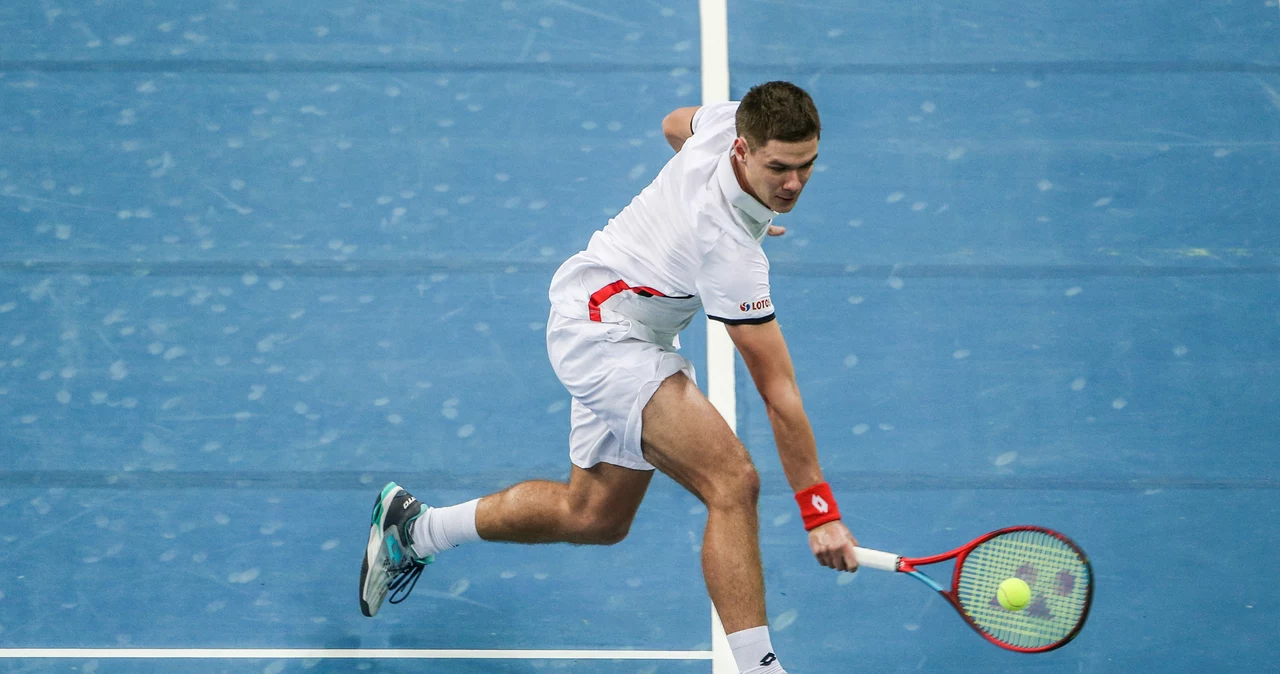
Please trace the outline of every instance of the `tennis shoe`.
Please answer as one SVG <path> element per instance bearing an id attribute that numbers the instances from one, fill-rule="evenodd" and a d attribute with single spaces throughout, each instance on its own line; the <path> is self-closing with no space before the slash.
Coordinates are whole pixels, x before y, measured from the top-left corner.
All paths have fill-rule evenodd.
<path id="1" fill-rule="evenodd" d="M 414 587 L 424 567 L 434 561 L 434 556 L 418 557 L 412 546 L 410 527 L 428 508 L 393 481 L 382 489 L 373 506 L 369 536 L 362 564 L 360 580 L 360 605 L 362 613 L 370 618 L 376 615 L 385 599 L 392 604 L 398 604 L 406 599 Z"/>

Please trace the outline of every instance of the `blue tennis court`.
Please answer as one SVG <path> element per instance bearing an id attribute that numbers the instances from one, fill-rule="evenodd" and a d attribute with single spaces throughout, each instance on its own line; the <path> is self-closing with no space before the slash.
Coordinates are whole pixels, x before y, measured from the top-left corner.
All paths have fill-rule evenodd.
<path id="1" fill-rule="evenodd" d="M 455 504 L 530 478 L 566 478 L 569 399 L 545 358 L 546 290 L 554 269 L 650 181 L 670 155 L 659 122 L 673 108 L 701 103 L 700 16 L 697 2 L 263 2 L 176 0 L 164 3 L 10 2 L 0 8 L 0 672 L 566 672 L 636 674 L 712 672 L 710 610 L 698 563 L 705 509 L 671 480 L 657 476 L 628 539 L 612 548 L 475 544 L 441 555 L 407 602 L 366 620 L 357 607 L 357 579 L 372 498 L 392 478 L 428 502 Z M 973 634 L 946 603 L 911 580 L 869 570 L 844 576 L 814 563 L 759 400 L 740 362 L 736 379 L 738 431 L 762 472 L 761 532 L 773 643 L 790 672 L 1069 672 L 1268 671 L 1279 646 L 1280 598 L 1270 563 L 1280 552 L 1280 62 L 1280 6 L 1275 2 L 871 2 L 733 0 L 727 4 L 731 96 L 769 79 L 791 79 L 814 95 L 824 121 L 819 164 L 784 238 L 768 240 L 774 294 L 828 478 L 861 545 L 917 555 L 942 552 L 1001 525 L 1040 524 L 1067 532 L 1090 553 L 1097 581 L 1090 624 L 1064 649 L 1032 657 L 998 650 Z M 705 373 L 706 329 L 696 320 L 681 349 Z"/>

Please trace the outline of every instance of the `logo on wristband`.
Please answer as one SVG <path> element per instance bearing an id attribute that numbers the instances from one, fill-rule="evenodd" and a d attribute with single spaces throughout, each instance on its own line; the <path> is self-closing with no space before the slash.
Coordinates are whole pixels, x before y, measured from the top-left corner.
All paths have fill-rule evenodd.
<path id="1" fill-rule="evenodd" d="M 815 528 L 829 522 L 840 519 L 840 513 L 839 508 L 828 484 L 821 482 L 795 494 L 796 501 L 800 508 L 806 531 L 811 531 Z"/>

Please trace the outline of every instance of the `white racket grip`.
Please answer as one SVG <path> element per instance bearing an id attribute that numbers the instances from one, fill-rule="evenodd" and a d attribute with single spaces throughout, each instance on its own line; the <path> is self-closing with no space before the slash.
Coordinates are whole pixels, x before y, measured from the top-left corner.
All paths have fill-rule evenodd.
<path id="1" fill-rule="evenodd" d="M 887 571 L 898 571 L 898 563 L 901 557 L 896 554 L 864 548 L 854 546 L 854 551 L 860 567 L 865 567 Z"/>

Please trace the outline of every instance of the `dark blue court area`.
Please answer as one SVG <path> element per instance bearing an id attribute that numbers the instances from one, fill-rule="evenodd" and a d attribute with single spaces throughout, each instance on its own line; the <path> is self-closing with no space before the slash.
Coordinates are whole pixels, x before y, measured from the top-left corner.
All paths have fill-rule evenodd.
<path id="1" fill-rule="evenodd" d="M 702 102 L 698 5 L 693 0 L 488 2 L 10 0 L 0 10 L 0 672 L 438 672 L 711 673 L 710 609 L 698 563 L 705 509 L 667 477 L 656 477 L 629 538 L 613 548 L 476 544 L 441 555 L 407 602 L 366 620 L 357 607 L 357 579 L 373 496 L 392 478 L 429 503 L 463 502 L 528 478 L 565 478 L 570 401 L 545 358 L 546 290 L 554 269 L 643 188 L 671 155 L 659 125 L 667 111 Z M 976 636 L 944 601 L 913 580 L 871 570 L 843 576 L 814 562 L 759 399 L 743 366 L 737 368 L 738 430 L 764 476 L 760 519 L 773 644 L 791 674 L 863 672 L 1264 672 L 1276 666 L 1280 596 L 1273 567 L 1280 541 L 1280 8 L 1275 0 L 869 2 L 732 0 L 728 4 L 731 96 L 767 79 L 789 79 L 811 91 L 824 120 L 818 167 L 782 238 L 768 240 L 774 295 L 828 478 L 861 545 L 913 555 L 940 553 L 999 526 L 1034 523 L 1067 532 L 1091 555 L 1097 586 L 1090 622 L 1072 644 L 1041 656 L 1003 652 Z M 14 649 L 481 649 L 698 651 L 678 660 L 297 658 L 125 659 L 108 655 L 41 657 Z M 696 320 L 682 349 L 705 374 L 705 327 Z"/>

